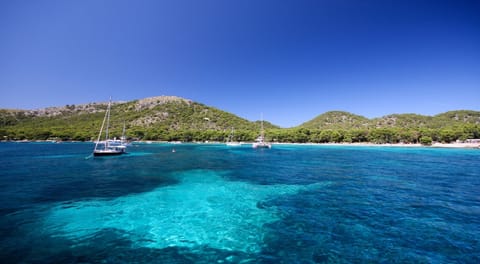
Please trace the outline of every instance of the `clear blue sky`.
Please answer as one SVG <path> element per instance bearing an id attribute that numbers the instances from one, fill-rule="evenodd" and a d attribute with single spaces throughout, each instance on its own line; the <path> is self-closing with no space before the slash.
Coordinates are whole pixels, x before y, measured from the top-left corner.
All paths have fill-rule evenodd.
<path id="1" fill-rule="evenodd" d="M 0 108 L 32 109 L 107 100 L 110 95 L 116 100 L 130 100 L 161 95 L 176 95 L 224 110 L 250 120 L 258 120 L 263 112 L 264 119 L 283 127 L 296 126 L 329 110 L 344 110 L 371 118 L 393 113 L 415 113 L 431 115 L 458 109 L 480 110 L 480 1 L 404 0 L 310 0 L 218 0 L 132 1 L 112 0 L 52 1 L 30 0 L 16 1 L 0 0 Z"/>

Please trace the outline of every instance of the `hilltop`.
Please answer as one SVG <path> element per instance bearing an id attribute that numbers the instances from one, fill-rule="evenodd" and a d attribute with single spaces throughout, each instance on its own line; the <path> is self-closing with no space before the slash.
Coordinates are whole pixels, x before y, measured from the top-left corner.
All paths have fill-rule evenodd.
<path id="1" fill-rule="evenodd" d="M 433 116 L 413 114 L 393 114 L 371 119 L 344 111 L 328 111 L 296 127 L 290 128 L 282 128 L 265 121 L 264 126 L 267 131 L 267 140 L 279 142 L 341 142 L 412 143 L 438 141 L 448 142 L 480 137 L 480 111 L 459 110 L 446 112 Z M 258 136 L 260 129 L 260 121 L 250 121 L 231 113 L 184 98 L 173 96 L 158 96 L 125 102 L 112 102 L 111 123 L 111 135 L 119 137 L 125 123 L 128 138 L 139 140 L 224 141 L 231 129 L 235 128 L 235 141 L 252 141 Z M 18 140 L 26 139 L 92 140 L 96 138 L 106 110 L 108 102 L 95 102 L 79 105 L 69 105 L 32 110 L 18 110 L 0 109 L 0 138 Z"/>
<path id="2" fill-rule="evenodd" d="M 343 111 L 330 111 L 315 117 L 315 118 L 300 125 L 299 127 L 307 128 L 312 129 L 344 129 L 363 128 L 369 126 L 369 120 L 365 117 L 347 112 Z"/>

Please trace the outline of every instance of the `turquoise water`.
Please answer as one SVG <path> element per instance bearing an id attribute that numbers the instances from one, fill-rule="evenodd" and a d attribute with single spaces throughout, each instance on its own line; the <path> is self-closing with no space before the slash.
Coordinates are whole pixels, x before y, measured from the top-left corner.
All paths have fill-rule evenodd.
<path id="1" fill-rule="evenodd" d="M 0 143 L 0 262 L 5 263 L 25 262 L 30 263 L 96 263 L 320 263 L 456 263 L 480 263 L 480 150 L 454 149 L 276 145 L 271 149 L 252 149 L 249 145 L 234 148 L 218 145 L 180 144 L 142 144 L 130 146 L 128 156 L 91 158 L 92 143 Z"/>

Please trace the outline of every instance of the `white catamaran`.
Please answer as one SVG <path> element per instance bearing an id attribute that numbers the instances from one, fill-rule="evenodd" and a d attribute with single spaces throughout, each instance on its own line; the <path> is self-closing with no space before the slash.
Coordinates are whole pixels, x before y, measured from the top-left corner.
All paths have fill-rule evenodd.
<path id="1" fill-rule="evenodd" d="M 271 144 L 266 142 L 265 141 L 264 129 L 263 124 L 263 116 L 262 114 L 261 123 L 261 130 L 260 135 L 252 145 L 253 148 L 271 148 Z"/>
<path id="2" fill-rule="evenodd" d="M 95 146 L 93 153 L 94 156 L 105 156 L 118 155 L 125 154 L 127 145 L 125 139 L 125 122 L 124 125 L 122 137 L 119 140 L 115 138 L 113 139 L 109 139 L 109 126 L 110 118 L 111 102 L 111 98 L 110 98 L 105 115 Z M 105 141 L 100 141 L 104 127 L 105 127 Z"/>

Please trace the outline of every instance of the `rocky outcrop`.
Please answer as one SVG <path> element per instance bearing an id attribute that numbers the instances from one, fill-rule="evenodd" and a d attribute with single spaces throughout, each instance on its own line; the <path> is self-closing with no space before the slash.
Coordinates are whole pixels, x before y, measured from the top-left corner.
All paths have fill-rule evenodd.
<path id="1" fill-rule="evenodd" d="M 158 96 L 156 97 L 152 97 L 141 99 L 136 101 L 135 105 L 135 109 L 136 111 L 140 111 L 146 109 L 151 109 L 158 105 L 159 105 L 171 102 L 184 102 L 188 104 L 189 105 L 193 102 L 190 100 L 175 96 Z"/>

